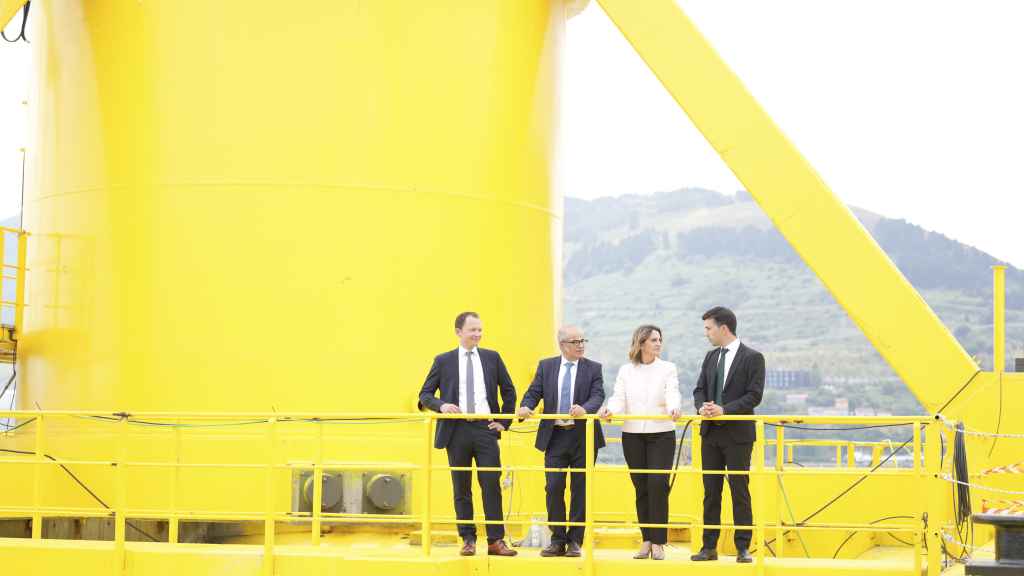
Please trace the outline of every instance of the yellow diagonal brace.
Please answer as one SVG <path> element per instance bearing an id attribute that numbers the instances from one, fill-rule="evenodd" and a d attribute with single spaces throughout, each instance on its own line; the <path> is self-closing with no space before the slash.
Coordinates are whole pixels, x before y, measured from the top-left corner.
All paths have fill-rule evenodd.
<path id="1" fill-rule="evenodd" d="M 0 0 L 0 28 L 4 27 L 17 13 L 25 4 L 27 0 Z"/>
<path id="2" fill-rule="evenodd" d="M 673 0 L 597 0 L 601 6 L 811 270 L 815 272 L 845 311 L 929 411 L 939 409 L 978 371 L 977 366 L 850 211 L 828 188 Z M 802 319 L 793 317 L 791 329 L 799 331 Z"/>

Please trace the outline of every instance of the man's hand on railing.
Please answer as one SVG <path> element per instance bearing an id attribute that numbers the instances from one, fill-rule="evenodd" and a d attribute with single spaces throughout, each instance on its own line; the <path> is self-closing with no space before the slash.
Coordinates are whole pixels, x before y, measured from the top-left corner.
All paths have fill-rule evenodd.
<path id="1" fill-rule="evenodd" d="M 702 407 L 700 412 L 702 416 L 709 417 L 717 417 L 723 415 L 724 411 L 722 407 L 718 405 L 713 402 L 705 402 Z"/>
<path id="2" fill-rule="evenodd" d="M 449 403 L 445 403 L 441 405 L 440 412 L 443 413 L 460 413 L 461 411 L 457 405 Z"/>
<path id="3" fill-rule="evenodd" d="M 586 413 L 585 409 L 581 406 L 577 405 L 572 405 L 569 414 L 573 417 L 583 417 Z"/>
<path id="4" fill-rule="evenodd" d="M 505 427 L 501 423 L 494 421 L 489 421 L 488 428 L 493 431 L 501 432 L 505 430 Z"/>
<path id="5" fill-rule="evenodd" d="M 518 418 L 523 419 L 530 418 L 533 414 L 533 410 L 526 406 L 520 406 L 516 413 Z"/>

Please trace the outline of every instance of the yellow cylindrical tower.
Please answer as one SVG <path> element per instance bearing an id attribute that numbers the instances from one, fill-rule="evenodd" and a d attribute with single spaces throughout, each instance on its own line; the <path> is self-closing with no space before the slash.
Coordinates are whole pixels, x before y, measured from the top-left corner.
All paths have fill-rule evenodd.
<path id="1" fill-rule="evenodd" d="M 319 0 L 301 5 L 236 0 L 156 2 L 83 1 L 39 4 L 35 19 L 39 88 L 33 100 L 38 130 L 32 151 L 24 221 L 30 237 L 27 311 L 19 350 L 21 406 L 51 409 L 186 410 L 407 410 L 435 354 L 455 346 L 452 321 L 461 310 L 477 310 L 485 323 L 484 345 L 501 351 L 519 388 L 524 388 L 538 358 L 551 352 L 557 311 L 561 203 L 551 186 L 557 67 L 568 4 L 557 0 L 344 0 Z"/>

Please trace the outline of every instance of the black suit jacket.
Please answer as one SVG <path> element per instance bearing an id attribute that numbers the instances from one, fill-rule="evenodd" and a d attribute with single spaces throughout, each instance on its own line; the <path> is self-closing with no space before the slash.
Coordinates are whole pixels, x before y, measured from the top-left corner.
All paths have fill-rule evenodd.
<path id="1" fill-rule="evenodd" d="M 729 415 L 754 414 L 754 408 L 762 401 L 765 379 L 765 360 L 761 353 L 747 346 L 741 342 L 732 363 L 726 380 L 722 398 L 724 414 Z M 720 352 L 718 348 L 708 351 L 703 362 L 696 386 L 693 393 L 695 406 L 698 412 L 705 401 L 713 401 L 713 389 Z M 741 421 L 715 422 L 704 420 L 701 425 L 701 434 L 705 435 L 712 425 L 724 426 L 737 443 L 755 442 L 756 432 L 754 421 Z"/>
<path id="2" fill-rule="evenodd" d="M 419 401 L 421 408 L 425 406 L 439 413 L 444 403 L 459 404 L 459 364 L 460 360 L 457 349 L 436 356 L 420 392 Z M 516 392 L 508 372 L 499 354 L 495 351 L 477 348 L 484 375 L 484 381 L 488 405 L 491 413 L 513 413 L 516 405 Z M 450 442 L 456 424 L 455 420 L 443 419 L 438 421 L 435 438 L 435 448 L 446 448 Z M 497 420 L 506 430 L 512 425 L 510 420 Z M 440 388 L 440 398 L 434 396 Z M 501 403 L 499 408 L 499 391 Z"/>
<path id="3" fill-rule="evenodd" d="M 557 413 L 559 404 L 558 391 L 558 376 L 561 365 L 561 356 L 540 360 L 534 378 L 520 404 L 534 411 L 542 399 L 547 413 L 552 414 Z M 589 414 L 597 413 L 604 401 L 605 395 L 603 384 L 602 365 L 585 358 L 581 358 L 576 369 L 576 374 L 573 403 L 582 407 Z M 546 452 L 554 426 L 554 420 L 542 419 L 536 437 L 535 448 Z M 605 446 L 605 441 L 600 423 L 595 422 L 594 433 L 595 450 Z M 585 432 L 585 425 L 577 425 L 574 431 L 582 437 Z"/>

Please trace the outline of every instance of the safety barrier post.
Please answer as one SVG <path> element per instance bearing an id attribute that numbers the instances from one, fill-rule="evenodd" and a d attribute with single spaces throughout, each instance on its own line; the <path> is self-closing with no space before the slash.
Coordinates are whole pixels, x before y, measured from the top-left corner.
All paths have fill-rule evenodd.
<path id="1" fill-rule="evenodd" d="M 776 449 L 775 466 L 776 488 L 776 529 L 775 540 L 776 544 L 775 555 L 778 558 L 784 558 L 785 542 L 783 525 L 784 521 L 783 507 L 782 480 L 784 467 L 785 453 L 785 434 L 783 426 L 775 426 L 776 436 Z"/>
<path id="2" fill-rule="evenodd" d="M 127 508 L 126 481 L 126 473 L 128 430 L 129 419 L 127 415 L 121 415 L 117 428 L 118 437 L 117 442 L 118 450 L 115 473 L 116 485 L 114 540 L 115 546 L 115 574 L 121 574 L 125 568 L 126 512 Z"/>
<path id="3" fill-rule="evenodd" d="M 584 563 L 584 575 L 593 576 L 594 572 L 594 542 L 595 538 L 593 521 L 594 515 L 594 484 L 595 454 L 594 435 L 595 423 L 593 415 L 587 415 L 585 423 L 585 512 Z"/>
<path id="4" fill-rule="evenodd" d="M 181 467 L 182 437 L 182 428 L 180 419 L 175 419 L 174 424 L 174 442 L 175 446 L 174 451 L 175 465 L 172 471 L 170 482 L 170 508 L 171 514 L 169 520 L 169 533 L 168 542 L 174 544 L 179 542 L 179 533 L 180 519 L 177 514 L 178 510 L 178 494 L 180 481 Z"/>
<path id="5" fill-rule="evenodd" d="M 702 419 L 697 419 L 693 421 L 693 430 L 691 434 L 691 459 L 693 472 L 697 479 L 696 485 L 699 486 L 701 498 L 692 498 L 695 508 L 694 521 L 691 532 L 691 551 L 694 551 L 694 546 L 702 546 L 703 538 L 703 510 L 702 503 L 704 494 L 703 481 L 703 468 L 701 452 L 701 429 Z"/>
<path id="6" fill-rule="evenodd" d="M 32 525 L 32 538 L 37 540 L 42 538 L 42 523 L 41 506 L 42 490 L 41 485 L 45 459 L 44 453 L 45 447 L 45 420 L 41 411 L 36 417 L 36 430 L 34 451 L 36 463 L 33 467 L 33 502 Z"/>
<path id="7" fill-rule="evenodd" d="M 434 418 L 429 414 L 424 417 L 425 440 L 423 446 L 424 450 L 423 457 L 423 491 L 421 507 L 421 546 L 424 556 L 430 557 L 432 549 L 432 525 L 431 521 L 432 511 L 431 501 L 432 485 L 432 466 Z"/>
<path id="8" fill-rule="evenodd" d="M 266 494 L 264 526 L 264 544 L 263 573 L 267 576 L 273 576 L 274 570 L 274 551 L 276 535 L 276 523 L 274 515 L 275 475 L 277 456 L 277 417 L 271 417 L 268 422 L 267 437 L 267 450 L 268 458 L 265 481 L 266 487 Z"/>
<path id="9" fill-rule="evenodd" d="M 319 419 L 315 419 L 316 431 L 316 445 L 315 460 L 313 470 L 313 485 L 314 491 L 311 509 L 312 513 L 311 540 L 313 546 L 319 546 L 321 541 L 322 509 L 323 470 L 322 466 L 323 458 L 323 423 Z"/>
<path id="10" fill-rule="evenodd" d="M 943 495 L 945 488 L 940 476 L 941 472 L 941 445 L 942 423 L 936 416 L 927 426 L 926 433 L 925 453 L 926 473 L 925 480 L 927 487 L 927 520 L 925 528 L 925 537 L 927 545 L 927 576 L 939 576 L 942 568 L 941 561 L 941 527 L 944 523 L 945 505 L 945 499 Z"/>
<path id="11" fill-rule="evenodd" d="M 913 448 L 912 452 L 913 462 L 913 470 L 912 474 L 915 487 L 921 487 L 925 479 L 921 465 L 922 452 L 921 439 L 921 427 L 918 422 L 914 422 L 912 426 L 913 432 Z M 913 574 L 921 574 L 922 564 L 922 552 L 923 536 L 922 532 L 918 531 L 913 534 L 913 554 L 914 558 L 913 565 Z M 921 510 L 926 509 L 927 501 L 927 490 L 914 490 L 917 503 L 916 509 Z"/>
<path id="12" fill-rule="evenodd" d="M 758 417 L 755 422 L 756 429 L 754 462 L 751 470 L 754 474 L 755 488 L 756 513 L 754 515 L 754 530 L 753 534 L 757 552 L 755 572 L 758 576 L 765 576 L 765 551 L 766 547 L 765 506 L 764 500 L 767 492 L 765 485 L 767 475 L 764 468 L 765 456 L 765 422 Z M 748 475 L 748 485 L 750 479 Z"/>

